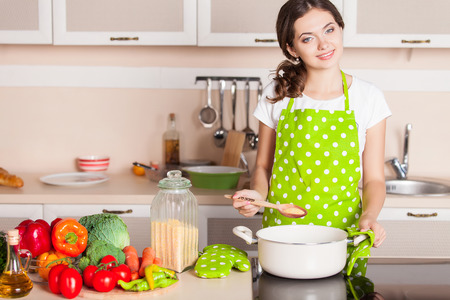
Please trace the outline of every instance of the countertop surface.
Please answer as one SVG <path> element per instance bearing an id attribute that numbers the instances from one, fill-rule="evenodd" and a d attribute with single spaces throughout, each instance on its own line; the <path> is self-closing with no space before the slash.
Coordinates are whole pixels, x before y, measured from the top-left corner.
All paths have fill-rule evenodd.
<path id="1" fill-rule="evenodd" d="M 24 186 L 21 188 L 15 188 L 4 186 L 0 186 L 0 204 L 126 204 L 150 204 L 159 190 L 156 182 L 150 181 L 147 177 L 134 175 L 130 172 L 125 174 L 107 174 L 110 180 L 96 184 L 85 186 L 58 186 L 46 184 L 40 181 L 41 177 L 50 174 L 20 174 L 24 181 Z M 384 207 L 433 208 L 450 208 L 450 195 L 446 196 L 405 196 L 388 194 L 385 203 Z M 223 197 L 224 194 L 232 194 L 236 190 L 216 190 L 191 187 L 190 189 L 197 199 L 199 205 L 230 205 L 230 200 Z M 238 189 L 242 188 L 245 184 L 248 184 L 249 179 L 243 175 L 238 185 Z"/>
<path id="2" fill-rule="evenodd" d="M 176 285 L 164 289 L 160 289 L 157 293 L 150 292 L 140 293 L 128 292 L 119 294 L 111 292 L 107 293 L 97 293 L 84 287 L 80 294 L 76 299 L 157 299 L 161 300 L 184 299 L 202 299 L 227 300 L 231 299 L 238 300 L 252 300 L 252 276 L 250 271 L 244 272 L 233 270 L 228 277 L 219 279 L 203 279 L 196 276 L 193 270 L 178 275 L 180 279 Z M 58 295 L 51 293 L 46 282 L 42 282 L 39 280 L 33 280 L 34 286 L 31 293 L 23 299 L 43 300 L 60 299 L 65 299 L 62 295 Z M 30 278 L 36 278 L 33 273 Z"/>

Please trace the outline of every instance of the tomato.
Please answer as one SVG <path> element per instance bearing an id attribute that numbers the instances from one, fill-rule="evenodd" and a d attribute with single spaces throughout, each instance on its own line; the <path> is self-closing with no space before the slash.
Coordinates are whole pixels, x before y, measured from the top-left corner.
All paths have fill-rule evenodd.
<path id="1" fill-rule="evenodd" d="M 93 286 L 96 291 L 103 292 L 108 292 L 112 290 L 116 286 L 117 282 L 116 274 L 111 271 L 105 270 L 100 270 L 95 273 L 93 280 Z"/>
<path id="2" fill-rule="evenodd" d="M 125 282 L 127 282 L 131 281 L 131 271 L 129 267 L 125 264 L 122 264 L 118 266 L 111 269 L 111 272 L 115 273 L 117 278 L 117 280 L 121 280 Z"/>
<path id="3" fill-rule="evenodd" d="M 106 269 L 109 270 L 113 268 L 114 267 L 118 266 L 118 262 L 116 258 L 112 255 L 106 255 L 106 256 L 102 258 L 100 262 L 101 264 L 105 264 Z"/>
<path id="4" fill-rule="evenodd" d="M 67 268 L 68 268 L 68 266 L 64 264 L 59 264 L 52 267 L 49 272 L 48 279 L 48 285 L 51 292 L 55 294 L 59 294 L 61 293 L 59 287 L 59 277 L 61 272 Z"/>
<path id="5" fill-rule="evenodd" d="M 93 287 L 93 280 L 95 273 L 98 269 L 98 267 L 94 265 L 90 265 L 86 267 L 83 272 L 83 281 L 85 285 L 91 288 Z"/>
<path id="6" fill-rule="evenodd" d="M 65 268 L 61 273 L 59 277 L 59 281 L 58 285 L 62 295 L 69 299 L 76 298 L 74 297 L 78 296 L 82 288 L 83 282 L 82 276 L 78 272 L 76 269 L 70 268 Z"/>

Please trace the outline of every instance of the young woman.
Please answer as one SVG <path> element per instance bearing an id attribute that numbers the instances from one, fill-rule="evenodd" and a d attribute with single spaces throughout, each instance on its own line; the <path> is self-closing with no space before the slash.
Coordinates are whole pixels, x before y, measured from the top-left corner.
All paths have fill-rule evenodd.
<path id="1" fill-rule="evenodd" d="M 375 234 L 374 248 L 380 246 L 385 238 L 385 231 L 377 220 L 385 198 L 384 155 L 386 118 L 391 114 L 381 91 L 371 84 L 341 71 L 339 61 L 343 53 L 343 32 L 344 24 L 341 16 L 333 4 L 326 0 L 290 0 L 280 10 L 276 26 L 279 44 L 287 59 L 279 65 L 273 80 L 264 90 L 263 96 L 254 113 L 259 120 L 259 142 L 256 163 L 250 190 L 237 191 L 233 197 L 233 205 L 243 216 L 252 217 L 259 208 L 237 198 L 243 196 L 278 203 L 293 203 L 305 208 L 309 213 L 302 219 L 292 219 L 282 216 L 275 210 L 265 209 L 263 217 L 263 227 L 293 224 L 310 224 L 328 226 L 344 229 L 348 227 L 358 227 L 362 231 L 373 230 Z M 362 178 L 362 200 L 357 186 Z"/>

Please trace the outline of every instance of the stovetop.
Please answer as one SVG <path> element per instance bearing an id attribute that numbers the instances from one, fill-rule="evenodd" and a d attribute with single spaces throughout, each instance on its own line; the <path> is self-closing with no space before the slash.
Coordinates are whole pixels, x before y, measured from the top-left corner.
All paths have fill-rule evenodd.
<path id="1" fill-rule="evenodd" d="M 450 260 L 446 259 L 369 259 L 366 277 L 349 277 L 339 274 L 327 278 L 307 280 L 301 279 L 288 279 L 275 276 L 263 271 L 259 265 L 257 258 L 252 258 L 253 295 L 254 299 L 265 300 L 305 299 L 310 300 L 364 299 L 378 299 L 395 300 L 399 299 L 426 300 L 450 299 Z"/>

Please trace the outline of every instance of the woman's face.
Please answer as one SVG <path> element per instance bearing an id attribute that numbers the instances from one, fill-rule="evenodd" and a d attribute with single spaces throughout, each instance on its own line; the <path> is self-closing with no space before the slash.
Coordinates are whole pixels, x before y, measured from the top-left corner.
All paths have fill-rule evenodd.
<path id="1" fill-rule="evenodd" d="M 328 11 L 321 10 L 313 8 L 302 17 L 296 20 L 294 24 L 295 34 L 293 42 L 293 47 L 288 46 L 288 50 L 292 56 L 299 57 L 308 69 L 312 68 L 317 69 L 324 69 L 337 65 L 342 55 L 343 49 L 342 34 L 342 30 Z"/>

